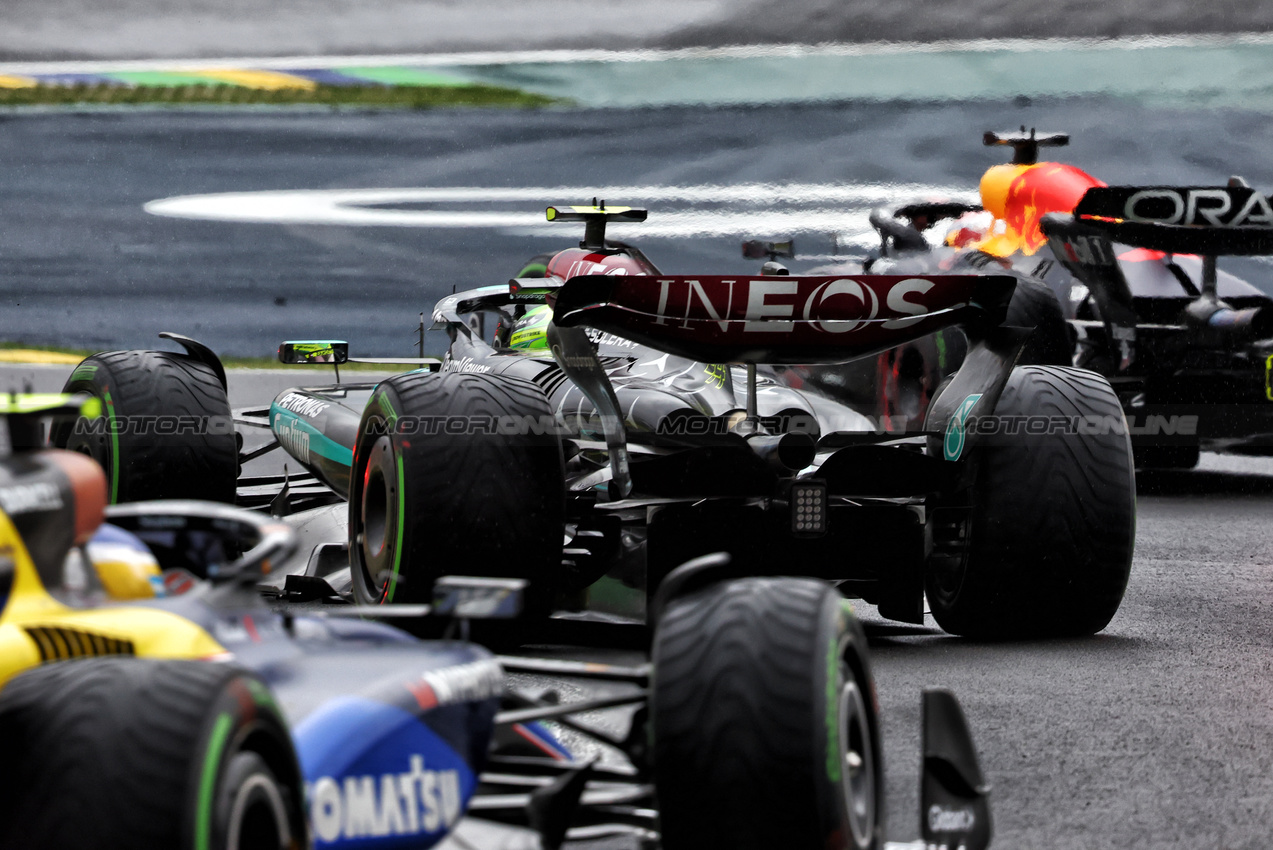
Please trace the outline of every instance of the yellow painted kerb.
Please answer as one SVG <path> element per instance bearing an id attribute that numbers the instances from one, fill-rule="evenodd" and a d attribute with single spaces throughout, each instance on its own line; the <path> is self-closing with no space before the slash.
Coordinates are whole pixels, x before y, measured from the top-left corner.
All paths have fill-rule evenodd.
<path id="1" fill-rule="evenodd" d="M 314 81 L 301 77 L 272 71 L 256 70 L 214 69 L 212 70 L 199 70 L 192 72 L 198 75 L 249 88 L 270 90 L 291 89 L 313 90 L 318 87 Z"/>
<path id="2" fill-rule="evenodd" d="M 18 363 L 68 365 L 78 364 L 83 359 L 83 355 L 75 355 L 58 352 L 45 351 L 28 349 L 0 349 L 0 363 Z"/>

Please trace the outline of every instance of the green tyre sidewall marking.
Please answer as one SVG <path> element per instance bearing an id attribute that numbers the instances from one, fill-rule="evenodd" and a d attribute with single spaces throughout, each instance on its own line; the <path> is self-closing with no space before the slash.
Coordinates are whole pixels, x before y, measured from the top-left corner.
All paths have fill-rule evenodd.
<path id="1" fill-rule="evenodd" d="M 392 602 L 396 588 L 399 574 L 404 536 L 406 510 L 405 503 L 405 484 L 402 454 L 397 451 L 395 460 L 397 472 L 398 508 L 394 558 L 393 565 L 387 597 L 387 601 Z"/>
<path id="2" fill-rule="evenodd" d="M 227 712 L 222 712 L 218 716 L 214 724 L 200 775 L 200 783 L 196 815 L 195 834 L 195 850 L 211 850 L 212 808 L 214 804 L 217 779 L 220 771 L 221 761 L 233 723 L 233 717 Z"/>
<path id="3" fill-rule="evenodd" d="M 840 731 L 838 720 L 838 705 L 839 695 L 837 687 L 839 664 L 839 645 L 838 634 L 833 634 L 828 641 L 826 657 L 826 699 L 824 720 L 826 731 L 826 771 L 828 780 L 833 783 L 838 783 L 842 780 Z"/>
<path id="4" fill-rule="evenodd" d="M 110 504 L 118 504 L 118 494 L 120 475 L 119 467 L 120 463 L 119 442 L 118 429 L 115 424 L 116 420 L 115 410 L 110 391 L 104 388 L 103 393 L 106 404 L 107 418 L 107 427 L 110 433 L 111 447 L 111 479 Z"/>

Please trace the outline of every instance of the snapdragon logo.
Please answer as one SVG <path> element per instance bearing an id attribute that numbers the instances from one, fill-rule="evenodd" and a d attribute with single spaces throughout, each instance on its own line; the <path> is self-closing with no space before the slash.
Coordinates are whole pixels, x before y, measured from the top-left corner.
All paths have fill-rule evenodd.
<path id="1" fill-rule="evenodd" d="M 347 839 L 430 834 L 450 829 L 461 816 L 462 798 L 459 772 L 453 769 L 437 771 L 426 769 L 423 755 L 413 754 L 410 758 L 410 769 L 404 772 L 344 777 L 342 782 L 330 776 L 321 777 L 307 787 L 307 797 L 310 801 L 310 821 L 319 842 L 328 844 Z"/>

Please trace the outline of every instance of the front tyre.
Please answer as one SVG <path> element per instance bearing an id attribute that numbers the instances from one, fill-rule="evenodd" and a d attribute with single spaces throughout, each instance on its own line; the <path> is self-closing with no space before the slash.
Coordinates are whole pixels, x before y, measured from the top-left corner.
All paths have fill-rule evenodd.
<path id="1" fill-rule="evenodd" d="M 0 698 L 0 755 L 6 768 L 0 780 L 0 846 L 38 850 L 73 847 L 79 850 L 155 847 L 197 850 L 293 850 L 307 845 L 302 801 L 303 787 L 290 735 L 265 685 L 254 675 L 225 664 L 119 657 L 60 662 L 25 671 L 7 684 Z"/>
<path id="2" fill-rule="evenodd" d="M 1068 367 L 1025 366 L 1014 369 L 995 410 L 996 431 L 985 433 L 966 462 L 972 465 L 972 485 L 934 509 L 935 554 L 926 572 L 925 591 L 935 621 L 949 633 L 981 638 L 1015 638 L 1088 635 L 1105 628 L 1120 605 L 1130 574 L 1135 532 L 1135 483 L 1131 447 L 1118 397 L 1104 378 L 1094 372 Z"/>
<path id="3" fill-rule="evenodd" d="M 106 472 L 111 504 L 157 499 L 202 499 L 234 503 L 238 470 L 238 446 L 226 390 L 212 367 L 184 353 L 134 350 L 99 353 L 86 358 L 76 368 L 62 390 L 66 393 L 88 393 L 102 401 L 103 416 L 97 421 L 83 419 L 56 427 L 53 434 L 54 445 L 93 456 Z"/>
<path id="4" fill-rule="evenodd" d="M 653 771 L 664 847 L 670 850 L 759 850 L 778 847 L 803 850 L 879 848 L 883 842 L 883 770 L 878 719 L 864 636 L 845 599 L 825 582 L 792 578 L 746 578 L 716 584 L 671 601 L 657 625 L 653 651 L 654 673 L 650 706 L 653 731 Z"/>
<path id="5" fill-rule="evenodd" d="M 364 410 L 354 454 L 349 509 L 352 590 L 359 603 L 430 602 L 435 579 L 447 573 L 529 579 L 527 605 L 538 614 L 548 605 L 549 585 L 560 570 L 564 535 L 564 469 L 553 413 L 540 389 L 529 381 L 497 375 L 448 372 L 402 374 L 379 384 Z"/>

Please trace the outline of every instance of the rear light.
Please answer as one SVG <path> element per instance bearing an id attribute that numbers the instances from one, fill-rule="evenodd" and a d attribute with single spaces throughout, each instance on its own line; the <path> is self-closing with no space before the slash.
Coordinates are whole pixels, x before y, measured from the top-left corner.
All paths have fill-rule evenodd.
<path id="1" fill-rule="evenodd" d="M 792 483 L 790 491 L 791 528 L 793 535 L 821 535 L 827 533 L 827 508 L 828 500 L 826 483 L 822 481 L 808 480 Z"/>

